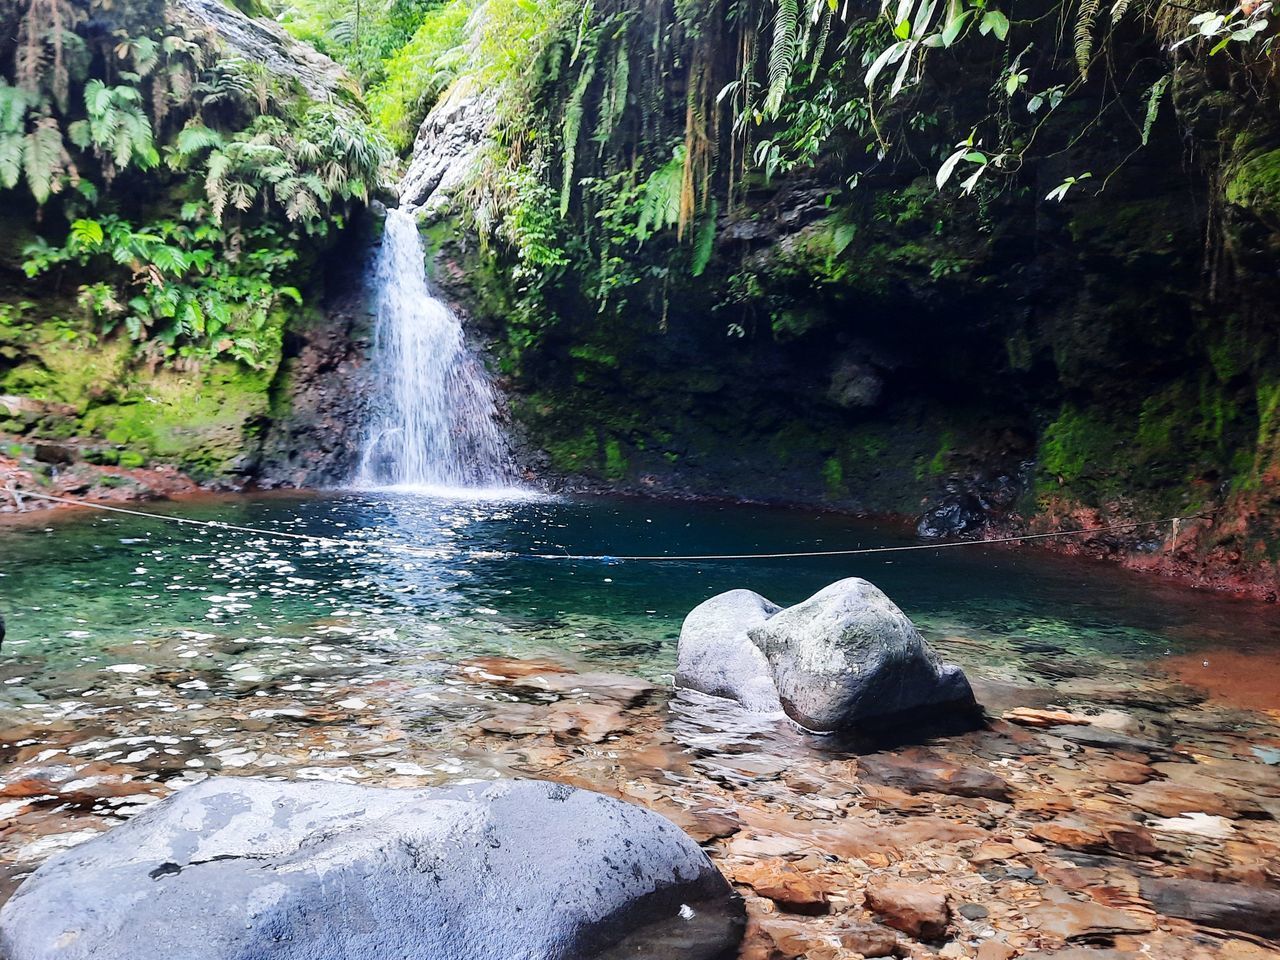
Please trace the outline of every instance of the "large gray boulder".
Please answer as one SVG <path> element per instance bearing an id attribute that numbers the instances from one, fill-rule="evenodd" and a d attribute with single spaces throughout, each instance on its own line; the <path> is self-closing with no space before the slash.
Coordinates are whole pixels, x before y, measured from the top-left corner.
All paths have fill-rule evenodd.
<path id="1" fill-rule="evenodd" d="M 736 701 L 755 712 L 783 711 L 800 725 L 815 732 L 873 732 L 878 725 L 906 726 L 946 715 L 978 715 L 978 708 L 966 678 L 958 667 L 943 664 L 902 611 L 881 591 L 863 579 L 850 578 L 831 585 L 799 604 L 783 609 L 750 590 L 733 590 L 705 601 L 687 615 L 679 639 L 676 685 Z"/>
<path id="2" fill-rule="evenodd" d="M 0 912 L 0 954 L 10 960 L 173 960 L 383 960 L 571 960 L 590 957 L 711 958 L 733 953 L 742 931 L 742 904 L 699 847 L 672 823 L 639 807 L 575 788 L 538 781 L 517 781 L 444 789 L 404 791 L 324 783 L 218 778 L 181 791 L 121 826 L 50 860 L 29 878 Z"/>
<path id="3" fill-rule="evenodd" d="M 748 630 L 762 624 L 782 608 L 751 590 L 737 589 L 713 597 L 693 609 L 684 620 L 678 643 L 677 685 L 710 695 L 739 701 L 750 710 L 761 712 L 782 712 L 782 707 L 770 673 L 769 662 L 748 635 Z"/>
<path id="4" fill-rule="evenodd" d="M 883 592 L 862 578 L 849 578 L 832 584 L 800 603 L 781 611 L 747 632 L 766 658 L 785 712 L 802 727 L 819 732 L 850 731 L 882 723 L 925 720 L 943 713 L 978 711 L 968 680 L 957 666 L 943 664 L 909 619 Z"/>

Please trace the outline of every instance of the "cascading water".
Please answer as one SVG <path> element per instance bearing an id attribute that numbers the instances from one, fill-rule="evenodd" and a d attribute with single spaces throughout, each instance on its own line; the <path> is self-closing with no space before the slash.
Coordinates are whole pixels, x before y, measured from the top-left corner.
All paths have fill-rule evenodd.
<path id="1" fill-rule="evenodd" d="M 505 439 L 497 424 L 495 393 L 479 360 L 467 349 L 458 317 L 430 292 L 426 279 L 424 248 L 412 211 L 389 210 L 376 270 L 376 319 L 372 360 L 375 385 L 357 480 L 358 486 L 413 486 L 443 488 L 505 487 L 514 481 L 514 470 Z"/>

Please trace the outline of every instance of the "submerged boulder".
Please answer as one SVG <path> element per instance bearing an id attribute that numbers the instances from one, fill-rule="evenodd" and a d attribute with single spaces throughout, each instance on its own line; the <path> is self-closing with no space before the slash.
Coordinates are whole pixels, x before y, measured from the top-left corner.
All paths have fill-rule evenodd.
<path id="1" fill-rule="evenodd" d="M 801 603 L 784 610 L 748 590 L 735 590 L 710 599 L 690 613 L 681 632 L 678 656 L 677 685 L 737 700 L 752 710 L 782 709 L 800 725 L 815 732 L 853 732 L 890 724 L 923 722 L 956 715 L 977 717 L 979 710 L 967 679 L 957 666 L 943 664 L 903 612 L 877 587 L 857 577 L 832 584 Z"/>
<path id="2" fill-rule="evenodd" d="M 976 703 L 967 679 L 957 665 L 944 665 L 903 612 L 879 589 L 862 578 L 849 578 L 830 585 L 803 602 L 781 611 L 748 633 L 767 658 L 778 693 L 786 713 L 804 728 L 820 732 L 851 730 L 870 723 L 903 719 L 922 720 L 938 713 L 955 710 L 976 711 Z"/>
<path id="3" fill-rule="evenodd" d="M 599 956 L 717 958 L 735 951 L 743 925 L 743 904 L 697 845 L 669 821 L 642 808 L 576 788 L 539 781 L 515 781 L 442 789 L 405 791 L 326 783 L 217 778 L 182 791 L 124 824 L 47 862 L 24 883 L 0 913 L 0 954 L 11 960 L 76 960 L 100 957 L 158 960 L 180 955 L 188 960 L 367 960 L 393 956 L 456 960 L 498 956 L 515 960 L 572 960 Z"/>
<path id="4" fill-rule="evenodd" d="M 765 656 L 748 635 L 748 630 L 763 623 L 782 608 L 753 591 L 738 588 L 713 597 L 693 609 L 683 621 L 678 646 L 676 685 L 711 695 L 739 701 L 750 710 L 761 712 L 780 712 L 782 708 Z"/>

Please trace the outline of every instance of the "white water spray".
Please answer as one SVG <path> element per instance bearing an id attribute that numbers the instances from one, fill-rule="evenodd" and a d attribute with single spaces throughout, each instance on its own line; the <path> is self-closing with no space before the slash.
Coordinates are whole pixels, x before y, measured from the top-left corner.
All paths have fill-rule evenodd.
<path id="1" fill-rule="evenodd" d="M 445 488 L 489 488 L 509 486 L 516 478 L 506 442 L 498 425 L 495 392 L 479 360 L 467 350 L 459 318 L 430 292 L 426 281 L 424 248 L 412 211 L 389 210 L 376 270 L 377 309 L 372 358 L 375 388 L 357 479 L 358 486 L 403 486 Z"/>

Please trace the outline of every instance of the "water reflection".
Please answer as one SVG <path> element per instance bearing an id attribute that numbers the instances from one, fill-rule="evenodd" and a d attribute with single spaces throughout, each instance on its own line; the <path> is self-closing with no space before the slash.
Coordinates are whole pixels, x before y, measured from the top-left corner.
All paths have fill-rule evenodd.
<path id="1" fill-rule="evenodd" d="M 965 665 L 992 711 L 1057 702 L 1091 713 L 1090 730 L 1037 742 L 1003 731 L 947 741 L 968 763 L 985 763 L 1021 784 L 1074 784 L 1097 763 L 1092 804 L 1113 803 L 1116 766 L 1186 750 L 1242 766 L 1241 779 L 1268 796 L 1269 757 L 1280 747 L 1274 719 L 1215 705 L 1152 670 L 1168 656 L 1227 647 L 1272 663 L 1280 638 L 1272 609 L 1163 587 L 1112 568 L 1023 552 L 979 548 L 848 559 L 646 564 L 532 558 L 531 554 L 745 553 L 853 547 L 897 542 L 897 532 L 837 516 L 756 508 L 602 499 L 462 500 L 383 493 L 205 500 L 147 508 L 185 516 L 341 539 L 342 545 L 299 544 L 229 530 L 182 527 L 136 517 L 63 512 L 0 528 L 0 593 L 10 633 L 0 660 L 0 825 L 0 895 L 36 863 L 185 784 L 221 772 L 412 786 L 470 777 L 545 776 L 625 794 L 689 824 L 690 809 L 708 831 L 755 824 L 738 853 L 775 849 L 800 828 L 752 806 L 762 795 L 821 819 L 852 786 L 849 755 L 773 721 L 747 717 L 725 703 L 669 694 L 682 615 L 713 593 L 743 585 L 790 604 L 840 576 L 865 575 L 895 599 L 948 657 Z M 1233 827 L 1237 840 L 1275 828 L 1256 818 Z M 1021 770 L 1035 756 L 1044 769 Z M 958 807 L 945 816 L 977 816 Z"/>

